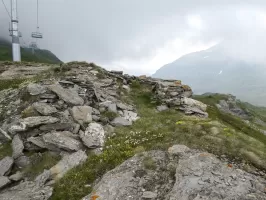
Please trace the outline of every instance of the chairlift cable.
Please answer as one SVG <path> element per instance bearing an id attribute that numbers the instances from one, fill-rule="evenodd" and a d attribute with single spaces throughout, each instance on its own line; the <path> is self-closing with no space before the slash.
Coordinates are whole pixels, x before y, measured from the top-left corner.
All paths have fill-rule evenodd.
<path id="1" fill-rule="evenodd" d="M 39 20 L 39 2 L 38 4 L 39 0 L 37 0 L 37 29 L 39 29 L 39 24 L 38 26 Z"/>
<path id="2" fill-rule="evenodd" d="M 11 16 L 8 10 L 4 1 L 5 0 L 2 0 L 2 4 L 3 4 L 6 11 L 10 19 L 11 19 Z"/>

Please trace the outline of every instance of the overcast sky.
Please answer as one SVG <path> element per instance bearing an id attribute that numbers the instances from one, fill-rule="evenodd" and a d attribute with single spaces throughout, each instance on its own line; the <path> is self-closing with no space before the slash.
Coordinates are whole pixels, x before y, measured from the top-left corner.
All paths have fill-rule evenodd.
<path id="1" fill-rule="evenodd" d="M 38 42 L 40 48 L 49 49 L 63 61 L 82 60 L 99 64 L 107 68 L 120 69 L 131 74 L 152 74 L 160 67 L 175 60 L 184 54 L 205 49 L 221 41 L 229 41 L 231 45 L 229 49 L 246 58 L 261 60 L 265 60 L 266 44 L 266 0 L 260 0 L 185 0 L 78 0 L 39 0 L 40 7 L 39 26 L 44 38 Z M 18 0 L 19 27 L 23 35 L 21 43 L 31 43 L 30 33 L 36 30 L 36 0 Z M 8 37 L 8 27 L 9 19 L 0 0 L 0 36 Z M 4 1 L 10 10 L 10 0 L 4 0 Z M 247 44 L 253 48 L 247 48 Z"/>

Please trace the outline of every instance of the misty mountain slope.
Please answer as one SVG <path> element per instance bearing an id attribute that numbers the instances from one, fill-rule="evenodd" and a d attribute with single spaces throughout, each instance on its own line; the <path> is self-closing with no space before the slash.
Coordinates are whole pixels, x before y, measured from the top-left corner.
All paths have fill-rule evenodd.
<path id="1" fill-rule="evenodd" d="M 32 54 L 32 52 L 30 48 L 23 48 L 22 46 L 21 50 L 22 60 L 25 61 L 32 62 L 51 63 L 55 64 L 63 62 L 57 58 L 53 53 L 48 50 L 41 49 L 37 49 L 35 52 L 35 54 Z M 11 44 L 8 42 L 4 41 L 0 39 L 0 61 L 11 61 L 12 59 L 12 53 Z"/>
<path id="2" fill-rule="evenodd" d="M 266 82 L 265 78 L 266 72 L 266 67 L 259 64 L 244 61 L 236 58 L 225 52 L 221 46 L 217 45 L 207 50 L 193 53 L 186 55 L 177 60 L 172 63 L 168 64 L 157 70 L 153 77 L 172 79 L 179 79 L 193 88 L 194 93 L 198 94 L 207 92 L 230 93 L 235 95 L 245 101 L 260 105 L 266 105 Z"/>

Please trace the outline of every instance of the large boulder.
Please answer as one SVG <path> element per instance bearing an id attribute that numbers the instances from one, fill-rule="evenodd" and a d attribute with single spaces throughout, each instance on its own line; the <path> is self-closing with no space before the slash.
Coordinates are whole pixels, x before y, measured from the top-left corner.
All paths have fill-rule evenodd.
<path id="1" fill-rule="evenodd" d="M 10 172 L 14 162 L 13 158 L 12 158 L 8 156 L 6 157 L 1 160 L 0 161 L 0 176 L 8 175 Z"/>
<path id="2" fill-rule="evenodd" d="M 59 97 L 60 98 L 67 103 L 73 105 L 82 105 L 84 104 L 84 100 L 80 97 L 76 91 L 68 89 L 63 88 L 61 85 L 57 84 L 53 85 L 49 85 L 48 87 L 52 92 L 56 93 Z"/>
<path id="3" fill-rule="evenodd" d="M 51 106 L 48 104 L 46 103 L 36 102 L 33 104 L 33 108 L 42 115 L 46 115 L 45 116 L 53 114 L 57 112 L 57 109 L 55 107 Z"/>
<path id="4" fill-rule="evenodd" d="M 219 200 L 225 199 L 229 199 L 246 200 L 250 199 L 259 200 L 266 200 L 265 192 L 264 188 L 258 187 L 253 183 L 257 182 L 258 185 L 263 185 L 262 179 L 251 174 L 249 174 L 241 170 L 230 167 L 226 164 L 217 159 L 214 155 L 206 153 L 200 153 L 195 153 L 191 155 L 188 155 L 182 159 L 180 159 L 177 166 L 175 175 L 176 181 L 171 191 L 168 195 L 168 199 L 173 200 L 178 199 L 182 200 L 186 200 L 193 196 L 197 199 L 202 199 L 211 200 L 215 199 Z"/>
<path id="5" fill-rule="evenodd" d="M 15 135 L 12 141 L 12 150 L 13 152 L 12 157 L 15 159 L 23 155 L 24 145 L 22 140 L 20 136 L 21 135 L 16 134 L 18 135 Z"/>
<path id="6" fill-rule="evenodd" d="M 93 108 L 89 106 L 75 106 L 71 109 L 71 113 L 74 120 L 81 125 L 83 125 L 87 123 L 90 123 L 92 120 L 92 116 Z"/>
<path id="7" fill-rule="evenodd" d="M 207 105 L 201 102 L 190 98 L 185 97 L 183 98 L 182 99 L 182 105 L 185 105 L 191 107 L 195 107 L 199 109 L 200 109 L 200 110 L 205 112 L 207 108 Z"/>
<path id="8" fill-rule="evenodd" d="M 157 151 L 144 152 L 134 156 L 112 170 L 108 172 L 94 185 L 93 192 L 82 199 L 89 200 L 96 196 L 101 200 L 107 199 L 109 200 L 142 199 L 193 200 L 221 200 L 225 199 L 246 200 L 266 200 L 265 189 L 266 180 L 259 176 L 255 176 L 235 167 L 221 161 L 214 155 L 208 153 L 190 149 L 183 145 L 175 145 L 169 149 L 170 157 L 167 152 Z"/>
<path id="9" fill-rule="evenodd" d="M 80 137 L 85 145 L 89 148 L 96 148 L 101 147 L 104 145 L 105 135 L 104 129 L 102 125 L 97 123 L 90 123 L 85 132 L 81 131 L 80 132 Z"/>
<path id="10" fill-rule="evenodd" d="M 105 174 L 100 181 L 99 180 L 92 190 L 95 191 L 82 199 L 83 200 L 91 200 L 95 195 L 99 196 L 98 200 L 106 200 L 104 199 L 113 200 L 123 200 L 127 199 L 138 200 L 143 199 L 142 197 L 148 196 L 145 190 L 150 189 L 155 189 L 155 187 L 158 191 L 161 187 L 157 185 L 160 184 L 166 188 L 164 184 L 168 184 L 171 180 L 169 174 L 165 171 L 160 170 L 159 171 L 160 167 L 167 168 L 167 154 L 163 152 L 159 151 L 155 151 L 147 153 L 145 152 L 143 156 L 138 155 L 131 158 L 119 166 Z M 158 166 L 158 170 L 146 170 L 144 165 L 146 158 L 152 158 L 153 166 Z M 162 194 L 158 194 L 157 199 L 164 199 Z M 149 191 L 151 192 L 155 193 L 155 191 Z"/>
<path id="11" fill-rule="evenodd" d="M 77 151 L 81 149 L 82 147 L 82 143 L 78 140 L 76 138 L 72 133 L 67 131 L 62 131 L 64 132 L 54 132 L 45 134 L 43 137 L 44 142 L 48 144 L 53 145 L 61 149 L 63 149 L 69 151 Z"/>
<path id="12" fill-rule="evenodd" d="M 27 181 L 26 182 L 22 182 L 18 185 L 11 187 L 13 188 L 8 188 L 1 192 L 0 195 L 0 199 L 3 200 L 48 200 L 52 195 L 53 188 L 48 186 L 37 186 L 35 182 L 31 182 Z"/>
<path id="13" fill-rule="evenodd" d="M 87 156 L 85 152 L 80 150 L 76 152 L 71 154 L 71 155 L 64 156 L 62 160 L 50 169 L 51 177 L 53 177 L 55 179 L 59 179 L 63 177 L 65 173 L 69 171 L 71 169 L 85 162 L 87 158 Z"/>

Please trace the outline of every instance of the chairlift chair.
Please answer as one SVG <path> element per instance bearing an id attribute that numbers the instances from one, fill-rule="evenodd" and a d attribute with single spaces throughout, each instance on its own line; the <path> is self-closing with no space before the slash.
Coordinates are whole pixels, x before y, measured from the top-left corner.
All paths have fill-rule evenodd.
<path id="1" fill-rule="evenodd" d="M 31 37 L 33 38 L 42 39 L 43 38 L 43 34 L 37 31 L 36 32 L 32 32 Z"/>

